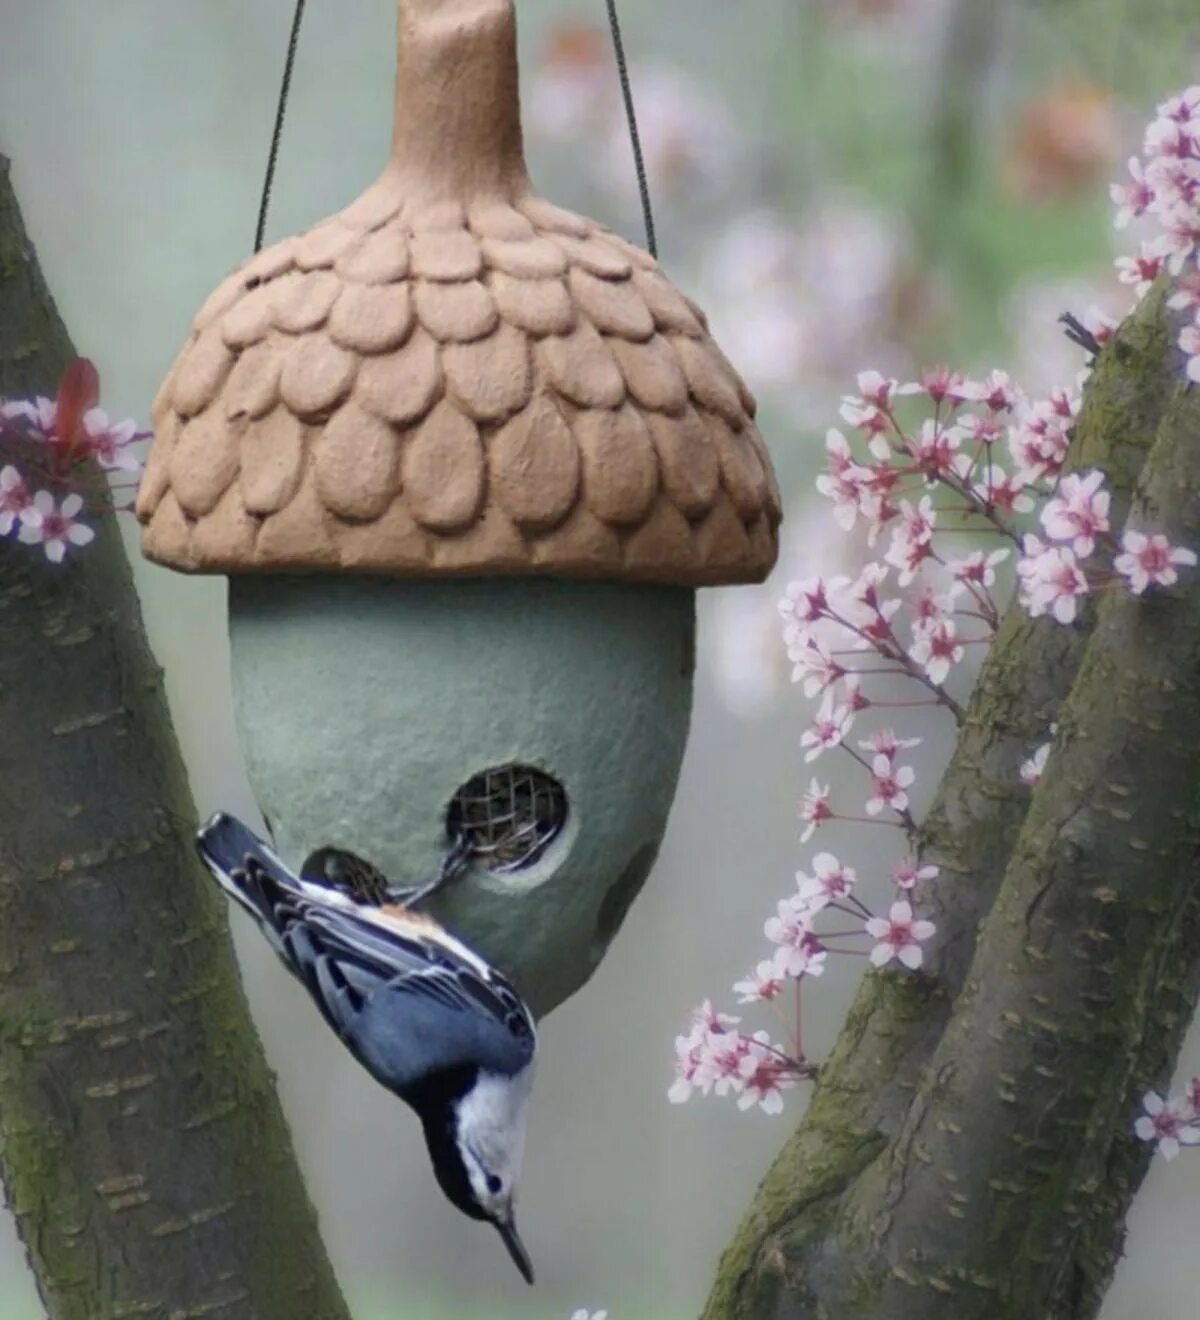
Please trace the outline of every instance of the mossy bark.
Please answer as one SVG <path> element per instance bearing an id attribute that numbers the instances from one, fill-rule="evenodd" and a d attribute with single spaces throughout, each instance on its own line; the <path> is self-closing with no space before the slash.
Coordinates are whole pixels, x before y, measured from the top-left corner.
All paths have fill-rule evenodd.
<path id="1" fill-rule="evenodd" d="M 1130 1136 L 1139 1090 L 1168 1071 L 1195 1001 L 1200 955 L 1200 917 L 1192 884 L 1200 755 L 1200 581 L 1191 574 L 1179 588 L 1141 601 L 1114 595 L 1069 628 L 1009 611 L 987 662 L 923 832 L 928 856 L 944 868 L 931 897 L 939 933 L 922 976 L 867 975 L 804 1118 L 773 1165 L 724 1257 L 705 1314 L 711 1320 L 1022 1317 L 1080 1320 L 1095 1314 L 1119 1249 L 1125 1210 L 1145 1167 L 1146 1150 Z M 1096 366 L 1075 440 L 1073 463 L 1109 472 L 1115 526 L 1122 526 L 1135 494 L 1145 521 L 1192 545 L 1200 542 L 1200 401 L 1185 382 L 1160 288 L 1124 327 Z M 1031 798 L 1017 769 L 1057 717 L 1061 731 L 1042 786 Z"/>
<path id="2" fill-rule="evenodd" d="M 48 1315 L 58 1320 L 216 1316 L 226 1320 L 346 1320 L 347 1314 L 321 1242 L 262 1050 L 247 1013 L 221 903 L 193 854 L 194 808 L 114 516 L 99 517 L 96 541 L 55 567 L 34 547 L 0 540 L 0 1098 L 0 1160 L 6 1192 Z M 5 161 L 0 156 L 0 396 L 52 394 L 72 349 L 25 234 Z"/>

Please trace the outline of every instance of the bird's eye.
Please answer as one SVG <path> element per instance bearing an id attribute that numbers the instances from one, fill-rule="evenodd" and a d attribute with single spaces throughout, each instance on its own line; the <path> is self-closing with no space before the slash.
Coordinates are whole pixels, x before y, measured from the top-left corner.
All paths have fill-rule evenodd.
<path id="1" fill-rule="evenodd" d="M 486 1185 L 489 1192 L 494 1195 L 499 1194 L 503 1186 L 502 1179 L 493 1174 L 488 1174 L 486 1181 Z"/>

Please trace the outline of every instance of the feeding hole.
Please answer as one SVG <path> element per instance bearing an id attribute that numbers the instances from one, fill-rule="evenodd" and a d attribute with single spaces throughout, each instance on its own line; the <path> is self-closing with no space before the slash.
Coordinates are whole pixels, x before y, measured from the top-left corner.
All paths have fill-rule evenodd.
<path id="1" fill-rule="evenodd" d="M 559 834 L 566 822 L 568 810 L 566 793 L 560 783 L 540 770 L 519 764 L 509 764 L 480 772 L 457 790 L 447 809 L 447 828 L 452 837 L 464 836 L 469 843 L 472 862 L 492 873 L 510 872 L 532 865 Z"/>

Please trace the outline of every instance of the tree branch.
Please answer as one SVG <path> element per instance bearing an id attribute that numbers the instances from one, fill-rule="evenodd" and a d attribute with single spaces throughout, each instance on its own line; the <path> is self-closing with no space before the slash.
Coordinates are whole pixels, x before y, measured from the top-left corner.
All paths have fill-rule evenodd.
<path id="1" fill-rule="evenodd" d="M 216 1315 L 229 1320 L 347 1320 L 237 976 L 223 909 L 193 852 L 194 810 L 115 518 L 99 516 L 96 541 L 58 567 L 33 547 L 0 540 L 0 1016 L 0 1144 L 5 1188 L 47 1311 L 55 1320 Z M 51 395 L 72 350 L 24 230 L 4 159 L 0 156 L 0 396 Z"/>
<path id="2" fill-rule="evenodd" d="M 1019 782 L 1018 765 L 1046 735 L 1091 643 L 1097 612 L 1093 608 L 1074 629 L 1027 619 L 1014 609 L 1007 616 L 972 698 L 965 727 L 922 834 L 931 858 L 943 865 L 943 874 L 932 893 L 940 933 L 924 976 L 868 975 L 802 1122 L 770 1170 L 723 1259 L 706 1317 L 888 1317 L 938 1314 L 923 1291 L 920 1309 L 909 1312 L 877 1305 L 881 1276 L 905 1264 L 893 1244 L 904 1237 L 898 1226 L 908 1204 L 905 1180 L 924 1167 L 924 1128 L 917 1122 L 949 1065 L 942 1039 L 973 967 L 978 928 L 992 907 L 1025 819 L 1030 797 Z M 1105 467 L 1113 494 L 1114 523 L 1121 525 L 1145 455 L 1164 428 L 1178 425 L 1188 407 L 1159 289 L 1123 328 L 1095 371 L 1073 449 L 1074 465 Z M 1086 1230 L 1108 1273 L 1121 1219 L 1115 1210 Z M 1133 1182 L 1141 1165 L 1120 1141 L 1110 1152 Z M 1011 1131 L 1024 1110 L 1021 1098 L 1004 1104 L 1000 1130 Z M 1168 1043 L 1141 1021 L 1145 1047 L 1163 1053 Z M 1174 1015 L 1186 1022 L 1178 1001 L 1191 995 L 1190 982 L 1177 986 Z M 977 1199 L 963 1213 L 972 1225 L 984 1211 Z M 973 1116 L 960 1124 L 967 1142 L 978 1126 Z M 1122 1142 L 1135 1110 L 1131 1107 L 1123 1116 Z M 1044 1314 L 1040 1303 L 1012 1315 Z M 941 1249 L 930 1244 L 928 1260 L 942 1261 Z M 943 1199 L 958 1207 L 944 1181 Z"/>

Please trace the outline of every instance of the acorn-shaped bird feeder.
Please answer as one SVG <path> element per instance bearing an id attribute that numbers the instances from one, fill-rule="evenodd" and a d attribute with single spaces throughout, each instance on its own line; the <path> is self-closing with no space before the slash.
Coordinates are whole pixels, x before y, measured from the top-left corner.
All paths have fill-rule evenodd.
<path id="1" fill-rule="evenodd" d="M 350 849 L 381 867 L 398 885 L 428 880 L 458 832 L 473 846 L 469 872 L 434 898 L 439 916 L 511 974 L 539 1013 L 564 1000 L 595 968 L 654 861 L 675 787 L 691 709 L 695 587 L 761 580 L 775 561 L 780 503 L 769 460 L 753 422 L 754 400 L 708 334 L 704 315 L 665 278 L 652 257 L 593 222 L 548 204 L 533 193 L 523 162 L 512 0 L 400 0 L 394 148 L 381 178 L 344 212 L 249 259 L 208 298 L 154 405 L 155 439 L 137 505 L 147 557 L 183 572 L 227 574 L 236 716 L 252 785 L 281 853 L 294 865 L 323 845 Z"/>

